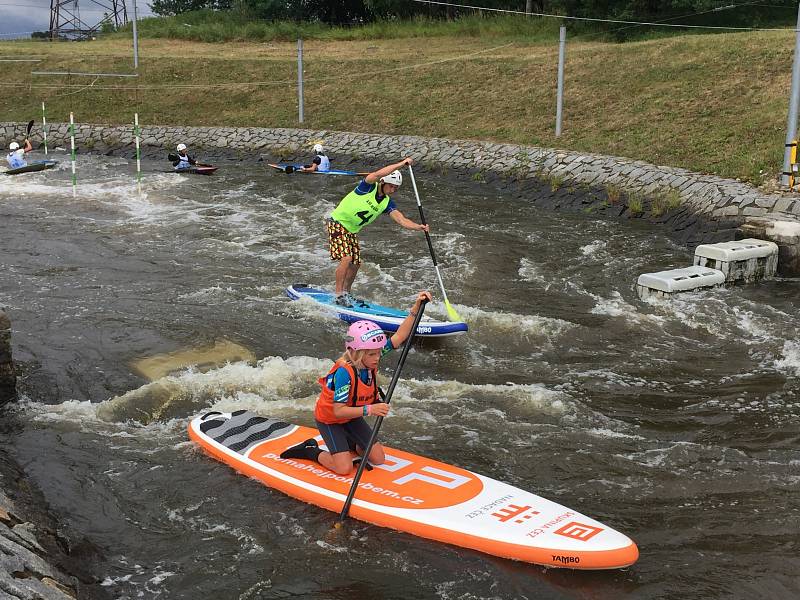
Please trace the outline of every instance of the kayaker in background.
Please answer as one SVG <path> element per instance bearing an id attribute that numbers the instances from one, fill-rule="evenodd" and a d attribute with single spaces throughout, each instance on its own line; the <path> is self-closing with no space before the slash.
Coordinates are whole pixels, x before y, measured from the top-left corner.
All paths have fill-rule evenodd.
<path id="1" fill-rule="evenodd" d="M 314 145 L 313 150 L 316 155 L 310 165 L 305 165 L 298 171 L 311 172 L 317 171 L 326 172 L 330 170 L 330 158 L 325 154 L 323 146 L 318 143 Z"/>
<path id="2" fill-rule="evenodd" d="M 30 141 L 26 138 L 24 142 L 26 147 L 20 148 L 19 142 L 11 142 L 9 146 L 9 152 L 6 158 L 10 169 L 15 169 L 27 166 L 27 163 L 24 158 L 25 153 L 32 151 L 32 147 Z"/>
<path id="3" fill-rule="evenodd" d="M 316 425 L 327 447 L 327 451 L 321 450 L 316 439 L 312 438 L 285 451 L 279 456 L 284 459 L 305 459 L 315 461 L 333 472 L 344 475 L 349 474 L 367 446 L 373 430 L 364 418 L 368 416 L 385 417 L 389 412 L 390 405 L 383 402 L 379 395 L 377 373 L 379 361 L 385 354 L 400 347 L 410 335 L 414 319 L 424 301 L 431 301 L 431 293 L 422 290 L 418 295 L 408 315 L 402 322 L 390 339 L 376 323 L 366 320 L 357 321 L 350 325 L 345 340 L 345 352 L 335 362 L 326 375 L 318 380 L 322 388 L 314 410 Z M 374 465 L 381 464 L 386 460 L 382 444 L 376 442 L 370 451 L 368 462 Z"/>
<path id="4" fill-rule="evenodd" d="M 336 304 L 352 308 L 355 299 L 349 294 L 360 265 L 360 251 L 357 234 L 363 227 L 377 219 L 381 214 L 386 213 L 398 224 L 405 228 L 417 231 L 429 231 L 429 225 L 416 223 L 402 214 L 390 196 L 397 192 L 402 182 L 402 175 L 398 169 L 413 164 L 413 160 L 409 156 L 401 161 L 384 167 L 367 175 L 354 190 L 342 199 L 327 220 L 327 228 L 329 239 L 329 250 L 331 259 L 339 262 L 335 275 Z"/>
<path id="5" fill-rule="evenodd" d="M 176 148 L 177 152 L 177 155 L 171 155 L 170 158 L 172 160 L 175 170 L 181 170 L 190 168 L 190 167 L 198 164 L 194 157 L 187 154 L 187 146 L 183 143 L 179 143 Z"/>

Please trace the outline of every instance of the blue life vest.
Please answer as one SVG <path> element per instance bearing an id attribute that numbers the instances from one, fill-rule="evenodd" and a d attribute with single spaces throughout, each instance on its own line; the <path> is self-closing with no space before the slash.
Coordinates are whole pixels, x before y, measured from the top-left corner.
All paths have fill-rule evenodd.
<path id="1" fill-rule="evenodd" d="M 177 154 L 179 163 L 175 166 L 175 170 L 179 170 L 186 169 L 190 168 L 191 164 L 190 165 L 188 153 L 184 154 L 185 155 Z"/>
<path id="2" fill-rule="evenodd" d="M 10 168 L 15 169 L 27 166 L 27 163 L 24 159 L 24 151 L 16 150 L 8 154 L 6 158 Z"/>

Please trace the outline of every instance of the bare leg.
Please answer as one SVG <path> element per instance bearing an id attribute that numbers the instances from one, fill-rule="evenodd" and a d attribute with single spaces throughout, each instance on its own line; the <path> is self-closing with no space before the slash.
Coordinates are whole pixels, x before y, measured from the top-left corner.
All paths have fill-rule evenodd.
<path id="1" fill-rule="evenodd" d="M 384 450 L 382 444 L 376 442 L 371 449 L 370 454 L 368 459 L 371 464 L 379 465 L 385 463 L 385 455 Z"/>
<path id="2" fill-rule="evenodd" d="M 344 291 L 349 293 L 352 287 L 355 278 L 359 269 L 360 265 L 350 262 L 345 276 L 344 287 Z M 351 257 L 347 257 L 348 259 Z"/>
<path id="3" fill-rule="evenodd" d="M 333 455 L 324 451 L 319 454 L 317 461 L 326 468 L 336 473 L 343 475 L 349 474 L 353 469 L 353 459 L 355 458 L 355 454 L 351 452 L 340 452 Z"/>
<path id="4" fill-rule="evenodd" d="M 385 463 L 385 456 L 384 449 L 381 443 L 376 442 L 371 449 L 368 461 L 370 464 L 379 465 Z M 363 457 L 364 451 L 360 445 L 356 447 L 356 451 L 359 456 Z"/>
<path id="5" fill-rule="evenodd" d="M 338 296 L 348 290 L 349 290 L 348 281 L 348 275 L 352 265 L 352 256 L 343 256 L 340 261 L 335 273 L 336 284 L 335 291 Z M 350 285 L 352 285 L 352 278 L 350 278 Z"/>

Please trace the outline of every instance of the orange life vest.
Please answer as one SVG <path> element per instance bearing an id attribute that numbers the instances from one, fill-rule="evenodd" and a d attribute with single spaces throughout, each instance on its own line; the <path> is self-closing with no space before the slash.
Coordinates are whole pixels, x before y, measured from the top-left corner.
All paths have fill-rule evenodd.
<path id="1" fill-rule="evenodd" d="M 348 370 L 351 381 L 348 399 L 346 403 L 347 406 L 362 406 L 375 403 L 378 399 L 378 389 L 376 373 L 372 371 L 371 384 L 365 384 L 359 377 L 355 367 L 347 363 L 337 361 L 330 370 L 327 375 L 319 379 L 322 390 L 315 406 L 315 419 L 323 423 L 332 424 L 345 423 L 354 419 L 352 418 L 337 419 L 334 415 L 334 391 L 327 384 L 328 377 L 334 374 L 338 368 L 343 367 Z"/>

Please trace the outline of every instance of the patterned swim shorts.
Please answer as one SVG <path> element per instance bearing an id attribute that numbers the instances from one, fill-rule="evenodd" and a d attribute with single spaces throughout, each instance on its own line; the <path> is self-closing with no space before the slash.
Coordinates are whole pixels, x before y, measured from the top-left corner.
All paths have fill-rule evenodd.
<path id="1" fill-rule="evenodd" d="M 329 248 L 331 260 L 337 261 L 342 259 L 345 256 L 351 256 L 353 265 L 360 265 L 360 250 L 357 235 L 348 231 L 338 222 L 329 218 L 326 222 L 330 248 Z"/>

